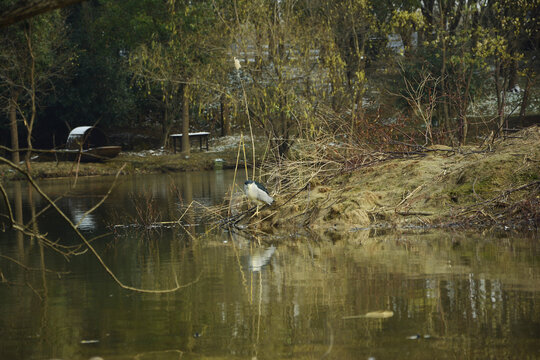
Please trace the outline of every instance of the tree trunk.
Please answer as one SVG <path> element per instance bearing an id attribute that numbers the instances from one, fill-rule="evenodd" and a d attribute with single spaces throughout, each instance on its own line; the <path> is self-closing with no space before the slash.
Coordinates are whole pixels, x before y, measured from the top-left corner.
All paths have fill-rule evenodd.
<path id="1" fill-rule="evenodd" d="M 425 30 L 422 30 L 423 33 L 423 37 L 429 41 L 434 39 L 434 10 L 435 0 L 425 0 L 421 2 L 421 11 L 424 19 L 426 23 Z M 423 44 L 423 43 L 419 41 L 419 44 Z"/>
<path id="2" fill-rule="evenodd" d="M 30 164 L 31 155 L 32 151 L 32 136 L 33 128 L 36 116 L 36 78 L 35 74 L 36 62 L 31 39 L 31 30 L 32 32 L 31 21 L 28 26 L 25 27 L 25 35 L 27 40 L 27 44 L 31 60 L 30 73 L 30 79 L 31 85 L 30 89 L 31 103 L 31 110 L 30 121 L 27 121 L 27 117 L 23 116 L 23 120 L 27 130 L 27 151 L 25 157 L 25 161 L 28 173 L 31 169 Z"/>
<path id="3" fill-rule="evenodd" d="M 473 72 L 474 70 L 470 69 L 466 82 L 465 90 L 460 103 L 460 113 L 462 128 L 462 134 L 461 145 L 465 145 L 467 141 L 468 131 L 469 125 L 467 116 L 467 112 L 469 103 L 470 86 L 472 78 Z"/>
<path id="4" fill-rule="evenodd" d="M 515 58 L 510 61 L 508 72 L 508 89 L 512 89 L 516 86 L 517 82 L 518 74 L 518 62 Z"/>
<path id="5" fill-rule="evenodd" d="M 186 83 L 183 87 L 183 96 L 182 119 L 182 152 L 185 156 L 190 154 L 189 126 L 189 91 L 188 86 Z"/>
<path id="6" fill-rule="evenodd" d="M 17 121 L 16 110 L 16 106 L 19 94 L 18 92 L 13 93 L 9 103 L 9 115 L 11 135 L 11 146 L 13 151 L 12 154 L 12 161 L 17 165 L 20 161 L 19 153 L 18 151 L 19 147 L 18 134 Z"/>
<path id="7" fill-rule="evenodd" d="M 449 118 L 448 99 L 448 95 L 446 87 L 446 66 L 447 58 L 446 53 L 447 49 L 445 37 L 446 35 L 446 31 L 444 15 L 442 4 L 443 3 L 439 3 L 440 9 L 440 24 L 441 38 L 440 36 L 441 44 L 442 55 L 441 76 L 441 82 L 443 114 L 443 122 L 448 123 Z"/>
<path id="8" fill-rule="evenodd" d="M 169 143 L 169 136 L 171 128 L 171 122 L 170 118 L 171 118 L 168 102 L 166 102 L 165 105 L 165 109 L 162 122 L 162 141 L 163 147 L 164 149 L 168 147 Z"/>
<path id="9" fill-rule="evenodd" d="M 507 77 L 503 73 L 503 65 L 501 61 L 497 61 L 494 74 L 495 80 L 495 84 L 497 99 L 497 107 L 498 125 L 497 130 L 495 133 L 495 137 L 499 136 L 503 128 L 505 120 L 504 111 L 506 99 L 506 95 Z M 501 82 L 501 77 L 502 79 L 502 85 Z"/>
<path id="10" fill-rule="evenodd" d="M 229 116 L 229 107 L 226 100 L 226 97 L 223 95 L 220 100 L 221 109 L 220 113 L 221 117 L 221 135 L 224 136 L 230 136 L 231 134 L 231 126 Z"/>
<path id="11" fill-rule="evenodd" d="M 285 110 L 287 107 L 287 101 L 284 94 L 279 95 L 279 102 L 281 111 L 279 113 L 279 121 L 280 125 L 278 128 L 280 129 L 279 134 L 280 140 L 279 155 L 284 156 L 288 152 L 289 146 L 289 127 L 288 116 Z"/>
<path id="12" fill-rule="evenodd" d="M 520 124 L 523 128 L 524 124 L 524 118 L 528 104 L 529 100 L 530 89 L 532 85 L 533 81 L 531 81 L 531 77 L 532 75 L 528 73 L 526 77 L 527 79 L 526 85 L 524 91 L 522 100 L 520 108 L 520 112 L 519 116 Z"/>

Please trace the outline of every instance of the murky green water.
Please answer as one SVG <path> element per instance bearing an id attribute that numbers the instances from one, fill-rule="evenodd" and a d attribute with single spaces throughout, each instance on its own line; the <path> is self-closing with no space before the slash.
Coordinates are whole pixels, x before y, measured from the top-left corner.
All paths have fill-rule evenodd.
<path id="1" fill-rule="evenodd" d="M 118 226 L 113 234 L 93 240 L 93 245 L 110 268 L 125 285 L 149 289 L 183 288 L 168 294 L 144 294 L 120 288 L 89 251 L 68 259 L 35 241 L 6 229 L 0 233 L 0 359 L 89 359 L 94 356 L 110 359 L 465 359 L 540 359 L 540 243 L 535 236 L 482 233 L 438 232 L 399 234 L 362 231 L 333 235 L 331 242 L 326 236 L 287 233 L 263 240 L 261 245 L 241 236 L 217 231 L 206 233 L 208 227 L 196 209 L 186 219 L 195 225 L 148 230 Z M 72 220 L 79 221 L 83 233 L 89 238 L 107 233 L 114 225 L 178 219 L 192 199 L 205 206 L 220 202 L 232 181 L 232 172 L 200 173 L 122 178 L 109 199 L 92 215 L 81 218 L 108 190 L 111 178 L 79 179 L 77 188 L 56 202 Z M 30 196 L 25 185 L 8 185 L 14 213 L 29 221 L 33 212 L 39 212 L 47 205 L 35 193 Z M 50 239 L 69 246 L 81 242 L 50 209 L 42 215 L 36 227 Z M 65 181 L 42 181 L 43 189 L 55 200 L 66 193 Z"/>

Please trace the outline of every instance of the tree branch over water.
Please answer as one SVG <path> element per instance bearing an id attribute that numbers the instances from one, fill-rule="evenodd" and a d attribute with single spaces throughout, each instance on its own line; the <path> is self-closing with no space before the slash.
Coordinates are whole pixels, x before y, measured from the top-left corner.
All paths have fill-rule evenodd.
<path id="1" fill-rule="evenodd" d="M 191 282 L 184 284 L 180 284 L 176 275 L 174 275 L 175 286 L 167 289 L 145 289 L 127 285 L 117 277 L 115 273 L 109 268 L 103 259 L 91 243 L 80 231 L 77 224 L 73 223 L 69 218 L 58 206 L 55 201 L 46 194 L 35 181 L 29 172 L 5 158 L 0 157 L 0 163 L 4 163 L 20 173 L 26 178 L 26 180 L 38 193 L 65 221 L 72 229 L 96 258 L 100 264 L 118 285 L 124 289 L 138 292 L 151 293 L 166 293 L 173 292 L 198 282 L 203 272 L 200 272 L 196 279 Z M 46 240 L 46 235 L 30 233 L 26 229 L 16 222 L 12 214 L 11 207 L 7 206 L 10 213 L 10 221 L 12 226 L 15 230 L 20 231 L 28 235 L 36 236 L 43 241 L 47 245 L 58 251 L 56 243 Z M 118 171 L 110 190 L 98 204 L 101 204 L 110 194 L 115 184 L 125 165 L 123 165 Z M 9 205 L 9 200 L 4 188 L 0 187 L 5 202 Z M 84 216 L 86 216 L 97 208 L 95 205 L 93 208 L 86 212 Z M 71 255 L 74 253 L 70 252 L 65 255 Z"/>
<path id="2" fill-rule="evenodd" d="M 75 4 L 85 0 L 24 0 L 18 2 L 9 8 L 2 11 L 0 17 L 0 28 L 8 26 L 18 22 L 47 12 L 53 10 Z"/>

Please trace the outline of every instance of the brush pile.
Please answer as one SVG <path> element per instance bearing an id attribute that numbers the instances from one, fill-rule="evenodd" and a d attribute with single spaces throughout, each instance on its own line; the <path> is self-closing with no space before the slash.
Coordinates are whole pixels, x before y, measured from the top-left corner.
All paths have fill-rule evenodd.
<path id="1" fill-rule="evenodd" d="M 371 227 L 425 227 L 458 225 L 463 226 L 499 226 L 504 228 L 537 229 L 540 221 L 540 127 L 534 126 L 495 141 L 489 146 L 452 148 L 445 146 L 422 146 L 399 143 L 391 150 L 375 150 L 369 145 L 352 144 L 344 138 L 324 138 L 296 141 L 289 158 L 272 163 L 266 162 L 262 168 L 262 176 L 277 202 L 271 207 L 264 209 L 256 226 L 264 231 L 279 227 L 306 227 L 323 230 L 327 229 L 346 230 Z"/>

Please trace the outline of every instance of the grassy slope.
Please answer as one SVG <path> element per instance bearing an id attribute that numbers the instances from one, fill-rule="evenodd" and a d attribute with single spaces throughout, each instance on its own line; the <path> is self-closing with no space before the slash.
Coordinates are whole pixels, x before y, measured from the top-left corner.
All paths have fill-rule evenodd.
<path id="1" fill-rule="evenodd" d="M 392 160 L 334 178 L 331 182 L 311 189 L 309 193 L 298 196 L 298 200 L 290 201 L 279 209 L 279 216 L 271 216 L 271 226 L 308 225 L 315 229 L 350 229 L 356 227 L 367 227 L 376 224 L 404 226 L 409 224 L 421 225 L 445 222 L 457 215 L 466 213 L 474 205 L 496 197 L 503 192 L 540 179 L 540 127 L 532 127 L 515 134 L 513 138 L 497 140 L 489 152 L 477 152 L 472 148 L 464 148 L 458 153 L 439 151 L 427 152 L 426 156 L 414 159 Z M 506 205 L 524 198 L 530 195 L 529 190 L 515 192 L 510 196 L 503 199 Z M 498 202 L 490 202 L 485 205 L 494 206 Z M 279 198 L 276 207 L 280 206 Z"/>

